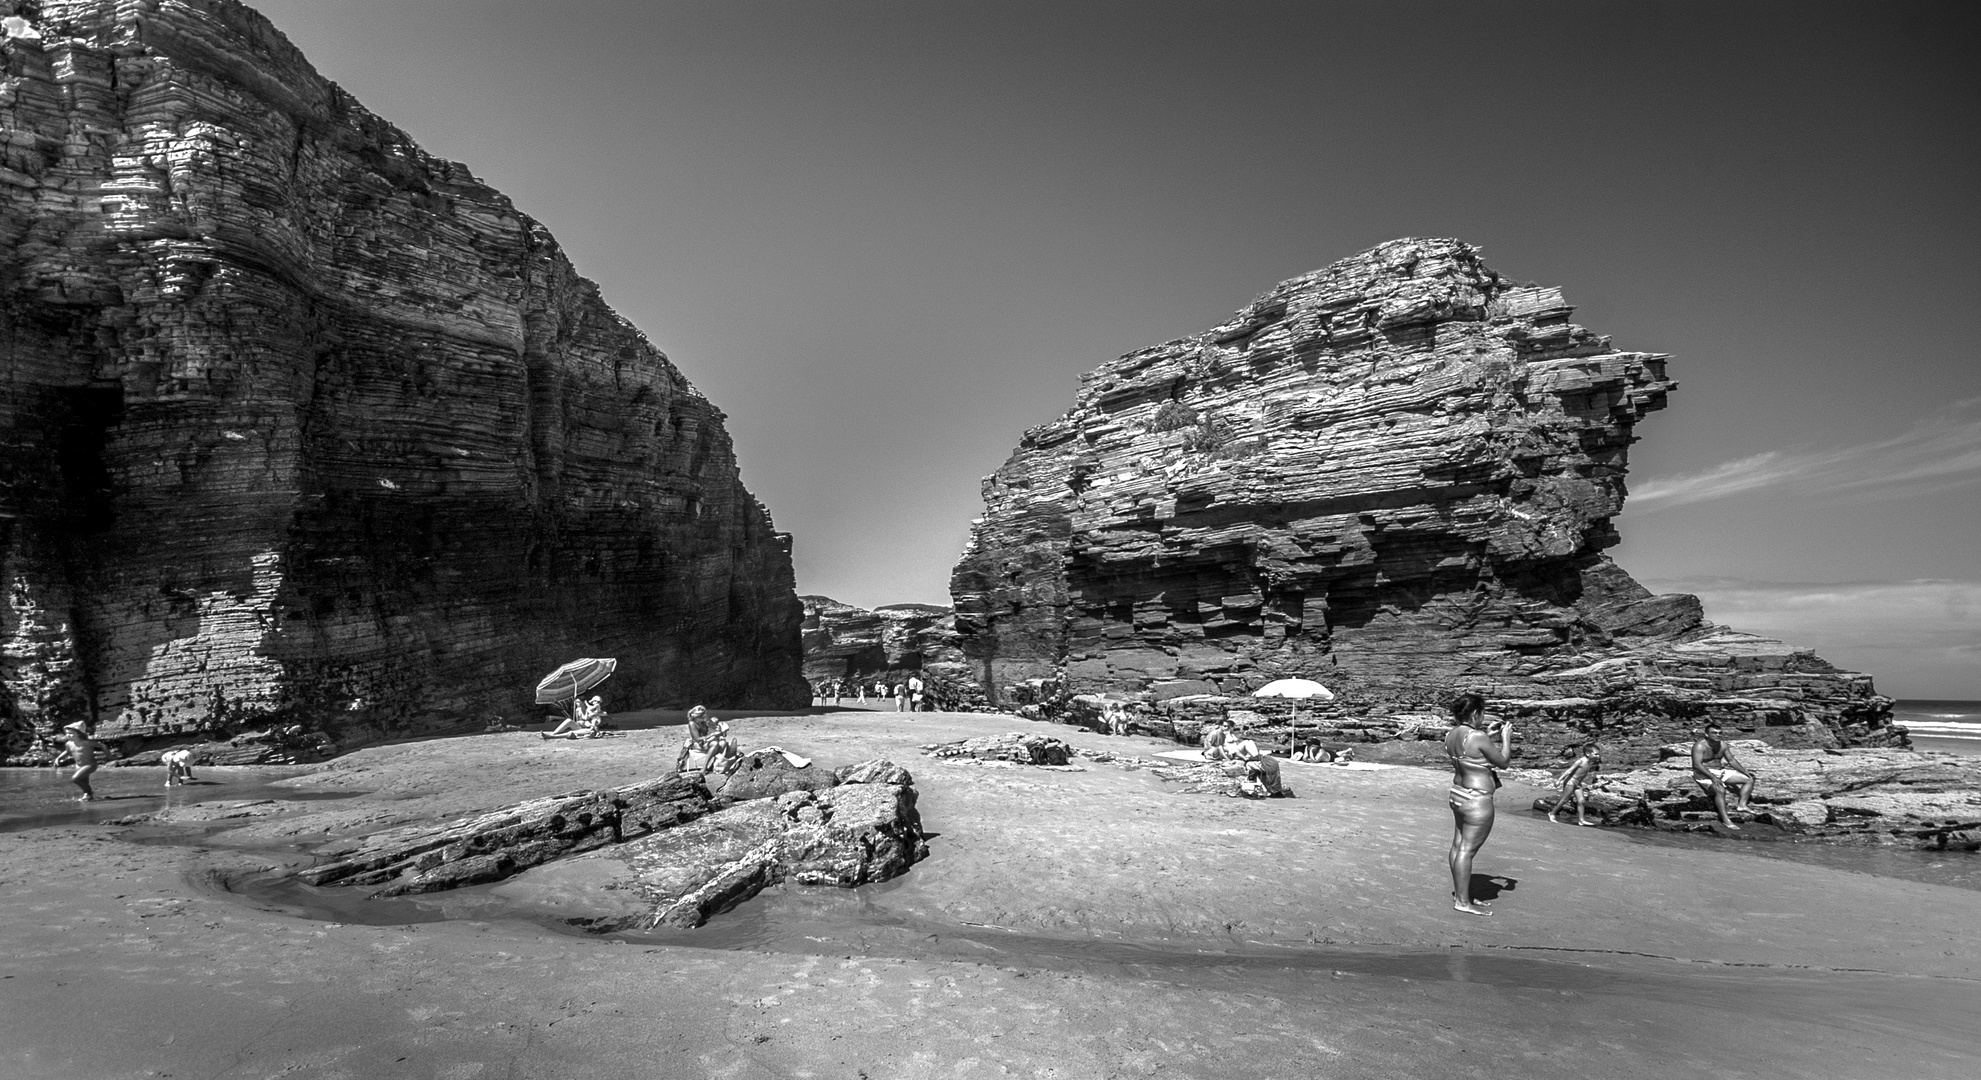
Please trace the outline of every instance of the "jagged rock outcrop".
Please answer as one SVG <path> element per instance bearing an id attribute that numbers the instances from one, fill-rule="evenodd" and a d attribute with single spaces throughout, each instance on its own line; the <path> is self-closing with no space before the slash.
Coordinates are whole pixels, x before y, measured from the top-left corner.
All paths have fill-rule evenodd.
<path id="1" fill-rule="evenodd" d="M 529 692 L 537 675 L 577 655 L 617 655 L 614 705 L 802 706 L 800 623 L 788 542 L 741 484 L 724 417 L 575 271 L 547 231 L 459 164 L 433 158 L 320 75 L 263 17 L 231 0 L 14 0 L 0 10 L 20 17 L 0 45 L 0 439 L 0 577 L 0 759 L 22 759 L 53 722 L 94 713 L 110 741 L 224 739 L 245 730 L 275 732 L 267 757 L 310 755 L 381 737 L 536 716 Z"/>
<path id="2" fill-rule="evenodd" d="M 1869 677 L 1839 670 L 1808 652 L 1706 623 L 1696 597 L 1651 595 L 1602 553 L 1619 539 L 1610 522 L 1623 505 L 1626 453 L 1638 422 L 1667 403 L 1665 356 L 1613 349 L 1608 339 L 1574 324 L 1560 290 L 1506 281 L 1457 240 L 1398 240 L 1279 285 L 1212 330 L 1127 355 L 1085 376 L 1076 405 L 1060 419 L 1026 432 L 1016 453 L 982 484 L 987 509 L 951 579 L 957 634 L 977 680 L 1001 703 L 1088 691 L 1124 692 L 1153 702 L 1237 696 L 1280 676 L 1315 678 L 1341 695 L 1331 714 L 1354 720 L 1434 714 L 1454 690 L 1476 689 L 1531 720 L 1529 755 L 1598 732 L 1645 756 L 1704 718 L 1801 745 L 1898 741 Z M 1187 707 L 1159 711 L 1189 722 Z"/>
<path id="3" fill-rule="evenodd" d="M 1020 765 L 1065 766 L 1071 764 L 1075 749 L 1062 740 L 1049 736 L 1019 732 L 978 737 L 921 747 L 924 753 L 940 759 L 966 758 L 981 761 L 1007 762 Z"/>
<path id="4" fill-rule="evenodd" d="M 560 895 L 581 910 L 596 908 L 601 894 L 622 894 L 610 907 L 633 908 L 616 916 L 579 916 L 575 919 L 599 931 L 666 925 L 692 929 L 711 915 L 783 880 L 848 888 L 896 877 L 927 854 L 911 774 L 886 759 L 873 759 L 832 772 L 818 770 L 816 785 L 757 795 L 723 806 L 735 793 L 711 797 L 704 777 L 673 775 L 605 791 L 583 791 L 537 799 L 455 821 L 388 830 L 317 852 L 329 860 L 295 874 L 310 885 L 371 887 L 374 899 L 428 893 L 528 876 L 527 891 Z"/>
<path id="5" fill-rule="evenodd" d="M 347 845 L 337 845 L 319 852 L 330 860 L 297 873 L 300 879 L 311 885 L 381 886 L 370 895 L 382 897 L 435 892 L 502 879 L 557 858 L 628 840 L 699 818 L 711 811 L 710 795 L 700 780 L 672 774 L 657 779 L 605 791 L 581 791 L 537 799 L 440 825 L 415 825 L 373 834 Z"/>

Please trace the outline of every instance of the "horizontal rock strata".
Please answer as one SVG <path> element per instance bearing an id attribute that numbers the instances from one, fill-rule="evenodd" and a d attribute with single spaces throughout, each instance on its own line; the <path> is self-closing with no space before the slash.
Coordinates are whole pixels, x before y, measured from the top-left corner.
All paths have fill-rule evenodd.
<path id="1" fill-rule="evenodd" d="M 915 807 L 915 791 L 911 784 L 851 783 L 816 791 L 799 791 L 739 804 L 691 824 L 595 856 L 623 863 L 632 873 L 631 885 L 652 911 L 641 920 L 592 926 L 599 931 L 664 926 L 692 928 L 770 885 L 785 881 L 847 888 L 897 877 L 928 853 Z"/>
<path id="2" fill-rule="evenodd" d="M 1602 553 L 1619 539 L 1610 522 L 1623 505 L 1627 449 L 1642 418 L 1667 404 L 1665 356 L 1621 349 L 1574 322 L 1560 290 L 1514 283 L 1483 265 L 1475 249 L 1455 240 L 1399 240 L 1282 283 L 1212 330 L 1126 355 L 1084 377 L 1077 402 L 1062 418 L 1026 432 L 1013 456 L 982 484 L 986 508 L 951 579 L 957 637 L 977 681 L 1004 706 L 1035 704 L 1047 715 L 1072 694 L 1114 692 L 1144 703 L 1143 721 L 1187 725 L 1211 712 L 1163 702 L 1239 698 L 1275 677 L 1312 677 L 1338 693 L 1336 708 L 1306 714 L 1322 732 L 1394 737 L 1461 690 L 1478 690 L 1528 722 L 1525 754 L 1553 757 L 1577 738 L 1601 734 L 1642 760 L 1704 718 L 1785 746 L 1900 742 L 1869 676 L 1842 671 L 1806 651 L 1706 623 L 1696 597 L 1651 595 Z"/>
<path id="3" fill-rule="evenodd" d="M 767 764 L 744 784 L 724 776 L 674 775 L 606 791 L 585 791 L 538 799 L 457 821 L 389 830 L 321 850 L 327 860 L 296 875 L 310 885 L 370 887 L 375 898 L 429 893 L 526 876 L 525 890 L 566 897 L 580 909 L 596 908 L 599 890 L 621 892 L 609 906 L 624 909 L 627 895 L 638 897 L 633 914 L 574 918 L 596 931 L 668 926 L 688 928 L 778 882 L 850 887 L 893 878 L 926 856 L 912 775 L 887 760 L 872 760 L 834 771 L 818 767 L 781 771 Z"/>
<path id="4" fill-rule="evenodd" d="M 940 759 L 966 758 L 981 761 L 995 761 L 1026 765 L 1049 766 L 1065 766 L 1070 764 L 1075 751 L 1067 742 L 1050 736 L 1015 732 L 1001 735 L 977 737 L 953 742 L 929 745 L 922 748 L 924 753 Z"/>
<path id="5" fill-rule="evenodd" d="M 232 0 L 51 0 L 23 7 L 27 28 L 0 40 L 0 571 L 0 760 L 33 760 L 35 735 L 81 715 L 99 718 L 101 737 L 143 744 L 224 740 L 244 730 L 303 729 L 270 750 L 271 758 L 311 756 L 377 738 L 537 717 L 529 695 L 537 675 L 579 655 L 617 656 L 614 705 L 802 706 L 798 607 L 786 538 L 742 485 L 723 415 L 577 272 L 545 229 L 459 164 L 434 158 L 323 77 L 263 18 Z"/>
<path id="6" fill-rule="evenodd" d="M 1981 758 L 1897 750 L 1784 750 L 1754 739 L 1731 744 L 1737 758 L 1758 775 L 1750 813 L 1732 815 L 1744 829 L 1759 821 L 1762 831 L 1939 849 L 1951 846 L 1972 850 L 1981 847 Z M 1664 759 L 1655 766 L 1605 775 L 1587 789 L 1585 806 L 1606 824 L 1689 830 L 1711 829 L 1718 818 L 1709 794 L 1693 783 L 1689 743 L 1663 747 Z M 1533 805 L 1541 811 L 1552 808 L 1556 796 L 1544 796 Z"/>
<path id="7" fill-rule="evenodd" d="M 957 699 L 982 698 L 975 688 L 971 670 L 957 644 L 953 616 L 948 608 L 922 604 L 897 604 L 868 610 L 823 596 L 800 596 L 804 609 L 803 637 L 805 677 L 815 683 L 837 679 L 904 679 L 908 673 L 919 673 L 925 680 L 958 688 Z"/>
<path id="8" fill-rule="evenodd" d="M 371 895 L 382 897 L 435 892 L 498 880 L 556 858 L 631 839 L 701 817 L 711 810 L 708 791 L 696 780 L 672 774 L 660 779 L 601 792 L 585 791 L 543 798 L 437 826 L 414 826 L 373 834 L 350 846 L 334 847 L 318 853 L 332 860 L 299 872 L 298 877 L 310 885 L 380 886 Z"/>

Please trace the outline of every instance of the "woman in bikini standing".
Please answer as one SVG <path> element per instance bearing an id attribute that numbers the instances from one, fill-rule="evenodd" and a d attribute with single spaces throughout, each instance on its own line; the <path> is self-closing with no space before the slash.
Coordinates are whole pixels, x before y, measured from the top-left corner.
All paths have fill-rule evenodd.
<path id="1" fill-rule="evenodd" d="M 1490 834 L 1494 819 L 1493 792 L 1500 786 L 1495 768 L 1508 766 L 1512 728 L 1506 723 L 1497 724 L 1498 746 L 1493 742 L 1494 728 L 1477 726 L 1484 721 L 1485 698 L 1475 692 L 1458 695 L 1450 704 L 1454 725 L 1445 738 L 1445 748 L 1454 770 L 1448 801 L 1454 816 L 1454 833 L 1449 855 L 1455 910 L 1483 916 L 1492 914 L 1471 897 L 1470 882 L 1473 858 Z"/>

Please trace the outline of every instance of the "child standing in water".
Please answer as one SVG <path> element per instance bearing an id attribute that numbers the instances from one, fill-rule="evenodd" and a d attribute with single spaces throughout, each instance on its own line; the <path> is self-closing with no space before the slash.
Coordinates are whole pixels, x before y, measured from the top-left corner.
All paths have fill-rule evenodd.
<path id="1" fill-rule="evenodd" d="M 63 733 L 63 748 L 56 756 L 54 763 L 59 768 L 66 760 L 75 763 L 75 770 L 70 779 L 82 792 L 77 801 L 85 802 L 95 800 L 89 777 L 99 768 L 96 756 L 101 745 L 90 738 L 88 724 L 83 721 L 75 721 L 66 726 Z"/>
<path id="2" fill-rule="evenodd" d="M 1593 782 L 1600 769 L 1601 759 L 1598 745 L 1593 739 L 1584 744 L 1579 755 L 1556 780 L 1560 793 L 1548 816 L 1549 822 L 1556 822 L 1558 814 L 1572 796 L 1575 805 L 1578 825 L 1591 826 L 1595 824 L 1586 820 L 1585 787 Z"/>

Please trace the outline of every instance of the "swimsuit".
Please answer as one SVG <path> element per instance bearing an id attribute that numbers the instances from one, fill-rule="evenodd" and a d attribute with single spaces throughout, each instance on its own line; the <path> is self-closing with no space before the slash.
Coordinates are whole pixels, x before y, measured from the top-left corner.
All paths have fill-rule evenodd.
<path id="1" fill-rule="evenodd" d="M 1447 753 L 1455 768 L 1461 765 L 1483 767 L 1491 779 L 1494 787 L 1487 789 L 1482 789 L 1461 785 L 1455 782 L 1448 789 L 1448 803 L 1454 809 L 1469 816 L 1481 810 L 1491 811 L 1493 793 L 1501 784 L 1496 770 L 1490 763 L 1468 761 L 1451 752 L 1448 746 Z"/>

